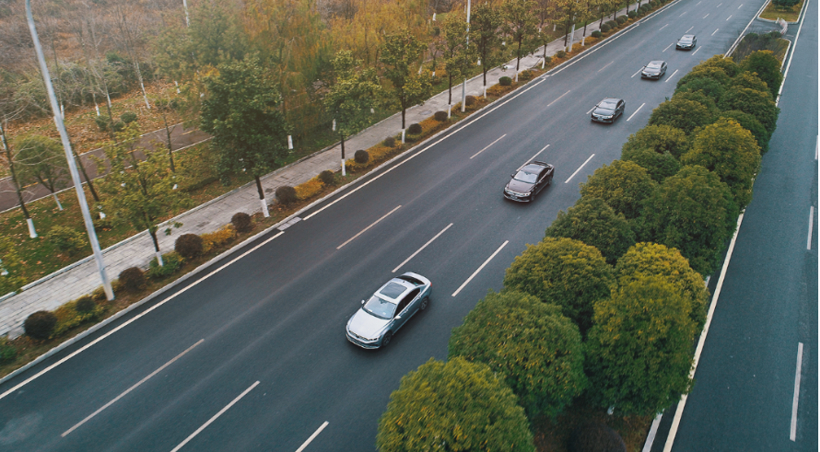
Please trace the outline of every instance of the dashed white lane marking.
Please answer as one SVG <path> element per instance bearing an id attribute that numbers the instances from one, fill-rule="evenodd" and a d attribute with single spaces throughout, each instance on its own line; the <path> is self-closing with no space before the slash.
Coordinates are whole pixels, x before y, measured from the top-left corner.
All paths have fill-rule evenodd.
<path id="1" fill-rule="evenodd" d="M 261 382 L 256 381 L 217 413 L 190 435 L 182 442 L 170 451 L 173 452 L 177 452 L 186 444 L 206 428 L 229 409 L 246 395 Z"/>
<path id="2" fill-rule="evenodd" d="M 469 158 L 472 159 L 480 154 L 484 151 L 492 146 L 502 139 L 507 135 L 505 134 L 500 137 L 479 151 Z"/>
<path id="3" fill-rule="evenodd" d="M 796 441 L 796 440 L 798 405 L 802 370 L 803 348 L 803 343 L 799 341 L 798 346 L 796 369 L 793 398 L 792 409 L 791 413 L 790 434 L 789 436 L 791 441 Z"/>
<path id="4" fill-rule="evenodd" d="M 603 70 L 609 66 L 614 63 L 614 61 L 610 61 L 612 62 L 608 63 L 602 67 L 596 72 L 599 73 Z"/>
<path id="5" fill-rule="evenodd" d="M 392 273 L 395 273 L 396 271 L 407 263 L 434 241 L 453 225 L 453 223 L 451 223 L 447 226 L 427 242 L 420 248 L 401 263 L 397 267 L 392 270 Z"/>
<path id="6" fill-rule="evenodd" d="M 699 47 L 692 53 L 693 57 L 700 49 L 700 47 Z"/>
<path id="7" fill-rule="evenodd" d="M 726 20 L 727 21 L 729 21 L 732 17 L 734 15 L 729 15 Z"/>
<path id="8" fill-rule="evenodd" d="M 711 14 L 708 13 L 702 18 L 705 19 Z"/>
<path id="9" fill-rule="evenodd" d="M 586 113 L 586 115 L 590 115 L 593 110 L 597 107 L 597 106 L 598 105 L 594 106 L 589 110 Z"/>
<path id="10" fill-rule="evenodd" d="M 646 103 L 642 103 L 633 113 L 627 120 L 628 123 L 641 109 L 645 104 Z"/>
<path id="11" fill-rule="evenodd" d="M 644 69 L 642 68 L 640 69 L 635 73 L 630 77 L 633 78 L 639 74 Z M 591 113 L 591 110 L 590 111 Z"/>
<path id="12" fill-rule="evenodd" d="M 547 105 L 547 107 L 551 106 L 553 104 L 568 94 L 569 94 L 570 90 L 569 90 L 557 98 Z"/>
<path id="13" fill-rule="evenodd" d="M 688 29 L 687 29 L 685 33 L 687 33 L 692 30 L 694 26 L 692 26 Z"/>
<path id="14" fill-rule="evenodd" d="M 665 24 L 665 25 L 661 27 L 658 31 L 660 31 L 667 27 L 669 24 Z"/>
<path id="15" fill-rule="evenodd" d="M 712 32 L 710 36 L 714 36 L 715 33 L 718 33 L 716 32 L 720 29 L 718 28 L 716 29 Z"/>
<path id="16" fill-rule="evenodd" d="M 303 452 L 306 447 L 329 425 L 329 421 L 325 421 L 296 451 L 297 452 Z"/>
<path id="17" fill-rule="evenodd" d="M 670 43 L 662 52 L 664 52 L 669 49 L 673 44 L 674 46 L 674 43 Z"/>
<path id="18" fill-rule="evenodd" d="M 532 161 L 539 155 L 548 148 L 550 147 L 550 144 L 547 144 L 547 145 L 529 159 L 516 170 L 519 171 L 526 165 Z"/>
<path id="19" fill-rule="evenodd" d="M 743 5 L 743 3 L 741 3 L 738 7 L 739 10 Z"/>
<path id="20" fill-rule="evenodd" d="M 584 167 L 595 155 L 596 154 L 592 154 L 572 175 L 564 182 L 567 183 Z"/>
<path id="21" fill-rule="evenodd" d="M 507 245 L 509 241 L 507 240 L 469 277 L 452 295 L 452 297 L 456 297 L 460 292 L 491 260 Z"/>
<path id="22" fill-rule="evenodd" d="M 686 13 L 687 14 L 688 11 L 685 11 L 679 15 L 679 17 L 683 17 Z"/>
<path id="23" fill-rule="evenodd" d="M 677 74 L 678 70 L 677 69 L 669 76 L 668 76 L 664 82 L 667 83 Z"/>
<path id="24" fill-rule="evenodd" d="M 166 363 L 119 395 L 85 418 L 61 434 L 63 438 L 81 426 L 101 412 L 109 407 L 154 376 L 186 354 L 198 345 L 205 341 L 201 338 L 200 340 Z"/>
<path id="25" fill-rule="evenodd" d="M 338 250 L 357 238 L 364 233 L 373 227 L 393 213 L 401 207 L 401 205 L 399 205 L 370 225 L 365 228 L 342 244 L 337 247 L 337 251 Z"/>

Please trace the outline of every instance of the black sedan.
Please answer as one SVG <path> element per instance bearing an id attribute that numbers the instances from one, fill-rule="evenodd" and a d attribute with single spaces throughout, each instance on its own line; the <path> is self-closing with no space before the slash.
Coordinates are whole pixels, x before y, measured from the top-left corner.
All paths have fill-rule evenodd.
<path id="1" fill-rule="evenodd" d="M 642 78 L 659 80 L 666 72 L 667 68 L 667 63 L 664 61 L 657 60 L 659 61 L 651 61 L 642 69 L 641 74 Z"/>
<path id="2" fill-rule="evenodd" d="M 697 39 L 695 35 L 684 35 L 677 41 L 676 45 L 676 49 L 685 50 L 690 50 L 695 48 L 697 43 Z"/>
<path id="3" fill-rule="evenodd" d="M 537 193 L 541 191 L 545 186 L 551 185 L 554 173 L 554 166 L 540 161 L 535 161 L 526 165 L 511 176 L 511 180 L 505 187 L 503 193 L 505 198 L 519 202 L 530 202 L 534 200 Z"/>
<path id="4" fill-rule="evenodd" d="M 605 98 L 595 107 L 591 113 L 591 118 L 593 122 L 612 123 L 625 112 L 625 102 L 623 99 L 611 98 Z"/>

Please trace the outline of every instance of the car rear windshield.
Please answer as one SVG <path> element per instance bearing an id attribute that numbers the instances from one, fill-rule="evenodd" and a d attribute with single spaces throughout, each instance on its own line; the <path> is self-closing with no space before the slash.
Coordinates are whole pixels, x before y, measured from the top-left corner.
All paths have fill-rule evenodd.
<path id="1" fill-rule="evenodd" d="M 424 284 L 422 281 L 406 275 L 403 275 L 396 278 L 401 279 L 417 286 L 423 286 Z"/>
<path id="2" fill-rule="evenodd" d="M 375 295 L 374 295 L 364 304 L 363 309 L 374 316 L 384 319 L 388 319 L 392 318 L 396 308 L 396 304 L 381 298 Z"/>
<path id="3" fill-rule="evenodd" d="M 537 179 L 537 174 L 530 173 L 525 171 L 519 171 L 514 177 L 514 179 L 522 182 L 531 183 L 535 183 Z"/>

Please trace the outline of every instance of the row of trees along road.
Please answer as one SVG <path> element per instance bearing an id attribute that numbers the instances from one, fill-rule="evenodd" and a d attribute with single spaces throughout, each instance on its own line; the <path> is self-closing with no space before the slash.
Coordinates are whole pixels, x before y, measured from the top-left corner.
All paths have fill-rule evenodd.
<path id="1" fill-rule="evenodd" d="M 700 64 L 679 81 L 674 96 L 654 110 L 648 124 L 624 144 L 622 158 L 595 171 L 581 187 L 581 198 L 549 226 L 542 241 L 527 248 L 506 271 L 502 292 L 489 292 L 451 333 L 446 364 L 431 360 L 403 378 L 380 420 L 377 442 L 380 451 L 429 449 L 466 450 L 479 445 L 495 450 L 534 451 L 532 435 L 526 425 L 541 415 L 555 417 L 577 402 L 619 416 L 652 416 L 670 406 L 691 390 L 692 347 L 705 322 L 710 297 L 702 275 L 711 274 L 734 229 L 739 211 L 751 201 L 753 180 L 778 117 L 773 95 L 780 85 L 779 61 L 766 51 L 753 53 L 739 64 L 719 54 Z M 509 390 L 526 416 L 509 407 Z M 503 444 L 493 442 L 500 429 L 509 432 Z M 490 384 L 487 375 L 496 376 Z"/>

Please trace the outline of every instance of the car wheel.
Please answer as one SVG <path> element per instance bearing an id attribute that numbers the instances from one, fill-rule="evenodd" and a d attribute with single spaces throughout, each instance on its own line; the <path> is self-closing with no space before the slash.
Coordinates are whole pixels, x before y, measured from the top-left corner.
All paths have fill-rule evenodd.
<path id="1" fill-rule="evenodd" d="M 419 308 L 420 311 L 424 311 L 427 307 L 429 303 L 429 296 L 422 299 Z"/>
<path id="2" fill-rule="evenodd" d="M 393 336 L 392 332 L 388 331 L 384 336 L 381 343 L 381 347 L 383 348 L 387 346 L 391 341 Z"/>

